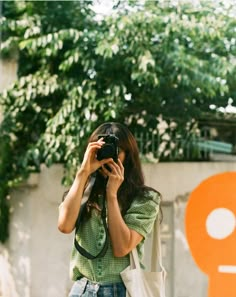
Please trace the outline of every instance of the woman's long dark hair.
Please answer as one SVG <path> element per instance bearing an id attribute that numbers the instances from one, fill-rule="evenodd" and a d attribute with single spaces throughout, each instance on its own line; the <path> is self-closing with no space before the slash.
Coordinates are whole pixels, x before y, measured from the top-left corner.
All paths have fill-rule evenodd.
<path id="1" fill-rule="evenodd" d="M 89 142 L 93 142 L 98 140 L 98 135 L 103 134 L 112 134 L 116 136 L 119 140 L 118 145 L 125 153 L 125 159 L 123 164 L 124 168 L 124 180 L 118 191 L 118 198 L 119 204 L 121 208 L 122 214 L 125 214 L 134 199 L 142 199 L 144 194 L 145 190 L 150 189 L 144 185 L 144 178 L 142 170 L 141 165 L 137 143 L 133 135 L 125 125 L 119 123 L 113 122 L 109 122 L 101 125 L 93 132 L 88 141 Z M 96 180 L 92 191 L 89 199 L 91 202 L 96 201 L 96 194 L 102 191 L 101 187 L 105 187 L 104 186 L 101 175 L 97 174 Z"/>
<path id="2" fill-rule="evenodd" d="M 132 203 L 134 199 L 148 199 L 148 192 L 151 190 L 157 192 L 155 189 L 145 186 L 144 181 L 144 176 L 142 170 L 138 147 L 135 137 L 133 135 L 125 125 L 115 122 L 108 122 L 99 126 L 92 134 L 88 139 L 88 143 L 97 141 L 99 135 L 104 134 L 113 134 L 119 139 L 118 143 L 118 147 L 122 149 L 125 153 L 125 159 L 123 164 L 124 168 L 124 180 L 120 187 L 118 191 L 118 200 L 121 210 L 123 216 L 129 208 Z M 95 182 L 94 184 L 88 200 L 88 204 L 97 203 L 99 194 L 104 194 L 106 185 L 106 182 L 104 178 L 101 174 L 97 172 Z M 89 207 L 87 209 L 88 210 L 83 212 L 82 216 L 82 220 L 90 216 L 91 212 Z M 68 191 L 63 194 L 63 201 L 66 196 Z M 162 217 L 162 212 L 160 207 L 161 219 Z"/>

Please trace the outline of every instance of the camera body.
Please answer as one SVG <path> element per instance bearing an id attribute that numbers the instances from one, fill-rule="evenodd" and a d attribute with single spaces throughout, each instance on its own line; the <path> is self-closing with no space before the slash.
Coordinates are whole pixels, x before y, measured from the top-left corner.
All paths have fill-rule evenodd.
<path id="1" fill-rule="evenodd" d="M 99 134 L 98 139 L 103 138 L 103 141 L 106 143 L 102 145 L 102 147 L 97 152 L 97 158 L 99 161 L 104 159 L 111 158 L 116 162 L 118 161 L 118 143 L 119 139 L 113 134 L 103 134 L 105 135 L 100 135 Z"/>

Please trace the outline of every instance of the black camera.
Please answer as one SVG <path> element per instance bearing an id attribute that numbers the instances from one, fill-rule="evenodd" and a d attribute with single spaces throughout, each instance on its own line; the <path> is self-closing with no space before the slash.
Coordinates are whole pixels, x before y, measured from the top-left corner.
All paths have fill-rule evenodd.
<path id="1" fill-rule="evenodd" d="M 111 158 L 116 162 L 118 161 L 118 142 L 119 140 L 115 135 L 111 134 L 103 134 L 105 135 L 100 135 L 99 134 L 98 139 L 103 138 L 103 141 L 106 143 L 102 145 L 101 149 L 98 150 L 97 154 L 97 158 L 99 161 L 104 159 Z"/>

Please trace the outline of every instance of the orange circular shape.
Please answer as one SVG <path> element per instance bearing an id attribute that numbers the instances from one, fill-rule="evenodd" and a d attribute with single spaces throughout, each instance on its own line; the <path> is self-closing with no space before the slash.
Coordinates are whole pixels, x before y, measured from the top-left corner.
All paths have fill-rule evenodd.
<path id="1" fill-rule="evenodd" d="M 210 280 L 209 289 L 209 296 L 216 297 L 236 297 L 236 288 L 235 284 L 236 280 L 236 172 L 227 172 L 212 176 L 202 182 L 191 194 L 188 201 L 186 209 L 185 220 L 186 235 L 189 245 L 191 253 L 196 263 L 202 271 L 209 275 Z"/>

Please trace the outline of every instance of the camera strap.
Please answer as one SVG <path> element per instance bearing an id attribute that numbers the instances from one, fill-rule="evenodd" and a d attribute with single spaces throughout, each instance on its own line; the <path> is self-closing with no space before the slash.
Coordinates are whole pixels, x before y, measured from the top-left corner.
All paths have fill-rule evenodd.
<path id="1" fill-rule="evenodd" d="M 104 191 L 103 199 L 103 203 L 102 207 L 101 216 L 105 232 L 105 237 L 106 235 L 105 241 L 103 247 L 100 252 L 96 255 L 91 254 L 80 245 L 76 239 L 76 235 L 79 228 L 81 224 L 82 215 L 85 210 L 86 212 L 87 201 L 81 205 L 81 209 L 78 218 L 76 222 L 75 231 L 74 244 L 78 252 L 85 257 L 91 260 L 98 258 L 100 258 L 104 256 L 108 248 L 108 243 L 109 245 L 108 239 L 109 237 L 107 224 L 106 219 L 106 204 L 105 200 L 106 188 Z M 92 177 L 92 181 L 90 181 L 89 190 L 85 191 L 84 196 L 87 196 L 85 199 L 87 199 L 88 200 L 92 187 L 95 181 L 95 177 Z M 83 201 L 84 199 L 84 197 L 83 196 Z"/>

